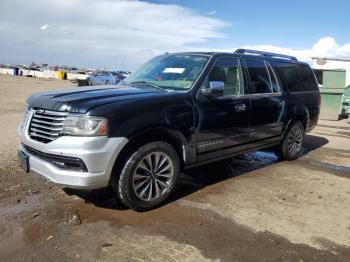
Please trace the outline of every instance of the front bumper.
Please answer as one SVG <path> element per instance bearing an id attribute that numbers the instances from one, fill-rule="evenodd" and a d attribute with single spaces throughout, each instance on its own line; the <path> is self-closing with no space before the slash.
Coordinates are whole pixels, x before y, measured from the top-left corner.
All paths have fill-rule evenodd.
<path id="1" fill-rule="evenodd" d="M 29 156 L 29 162 L 30 170 L 35 172 L 47 178 L 52 181 L 65 187 L 91 189 L 101 188 L 108 185 L 113 166 L 116 159 L 121 150 L 128 141 L 128 139 L 123 137 L 110 138 L 106 137 L 84 137 L 62 136 L 55 140 L 46 144 L 31 139 L 28 135 L 26 130 L 20 128 L 19 132 L 22 144 L 18 148 Z M 86 167 L 87 171 L 79 171 L 62 169 L 46 160 L 30 153 L 30 151 L 26 150 L 25 146 L 46 154 L 55 155 L 59 157 L 65 156 L 75 158 L 82 160 Z"/>

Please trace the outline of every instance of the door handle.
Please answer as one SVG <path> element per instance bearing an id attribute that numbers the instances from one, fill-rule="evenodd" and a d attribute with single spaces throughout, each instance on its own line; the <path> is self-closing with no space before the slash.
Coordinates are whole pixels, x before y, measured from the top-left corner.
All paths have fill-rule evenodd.
<path id="1" fill-rule="evenodd" d="M 236 106 L 234 107 L 236 112 L 242 112 L 246 111 L 246 104 L 236 104 L 238 105 L 234 105 Z"/>

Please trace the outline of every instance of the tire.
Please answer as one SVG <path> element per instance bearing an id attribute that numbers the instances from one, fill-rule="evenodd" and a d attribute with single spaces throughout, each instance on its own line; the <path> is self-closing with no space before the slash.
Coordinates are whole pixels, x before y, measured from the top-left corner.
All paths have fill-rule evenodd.
<path id="1" fill-rule="evenodd" d="M 115 193 L 123 204 L 137 211 L 145 211 L 157 207 L 171 194 L 175 187 L 179 175 L 180 167 L 180 161 L 178 155 L 173 147 L 169 143 L 157 141 L 149 143 L 140 147 L 128 157 L 126 157 L 126 163 L 121 169 L 119 177 L 117 173 L 112 180 L 112 188 Z"/>
<path id="2" fill-rule="evenodd" d="M 275 153 L 278 158 L 281 159 L 289 160 L 293 160 L 297 159 L 300 155 L 302 151 L 303 142 L 304 138 L 304 128 L 301 122 L 299 121 L 295 121 L 288 129 L 281 143 L 280 147 L 275 149 Z"/>

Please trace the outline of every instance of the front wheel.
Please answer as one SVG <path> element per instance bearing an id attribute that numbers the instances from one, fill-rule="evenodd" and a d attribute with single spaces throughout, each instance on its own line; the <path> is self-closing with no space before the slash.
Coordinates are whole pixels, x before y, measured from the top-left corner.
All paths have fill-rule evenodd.
<path id="1" fill-rule="evenodd" d="M 278 147 L 275 151 L 276 154 L 280 159 L 293 160 L 299 157 L 302 150 L 302 148 L 304 137 L 304 128 L 301 122 L 297 121 L 292 124 L 292 125 L 287 131 L 285 135 L 279 148 Z"/>
<path id="2" fill-rule="evenodd" d="M 160 204 L 170 195 L 174 188 L 177 180 L 180 168 L 180 163 L 179 158 L 175 150 L 170 144 L 163 142 L 151 142 L 137 149 L 127 160 L 125 165 L 122 169 L 118 178 L 112 181 L 112 187 L 119 198 L 124 204 L 133 209 L 139 211 L 143 211 L 154 208 Z"/>

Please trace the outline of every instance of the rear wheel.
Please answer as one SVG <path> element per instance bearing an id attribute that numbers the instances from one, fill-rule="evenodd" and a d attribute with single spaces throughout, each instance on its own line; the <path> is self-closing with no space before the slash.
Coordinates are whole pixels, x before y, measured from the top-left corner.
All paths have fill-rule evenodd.
<path id="1" fill-rule="evenodd" d="M 180 163 L 179 158 L 174 148 L 166 142 L 151 142 L 139 148 L 128 157 L 125 165 L 122 169 L 120 173 L 112 183 L 112 187 L 119 198 L 124 204 L 133 209 L 139 211 L 143 211 L 154 208 L 160 204 L 170 195 L 174 188 L 177 180 L 180 168 Z"/>
<path id="2" fill-rule="evenodd" d="M 299 157 L 301 153 L 303 144 L 304 136 L 304 128 L 301 122 L 299 121 L 295 121 L 292 125 L 287 131 L 285 135 L 279 148 L 276 148 L 275 151 L 276 154 L 280 159 L 293 160 Z"/>

